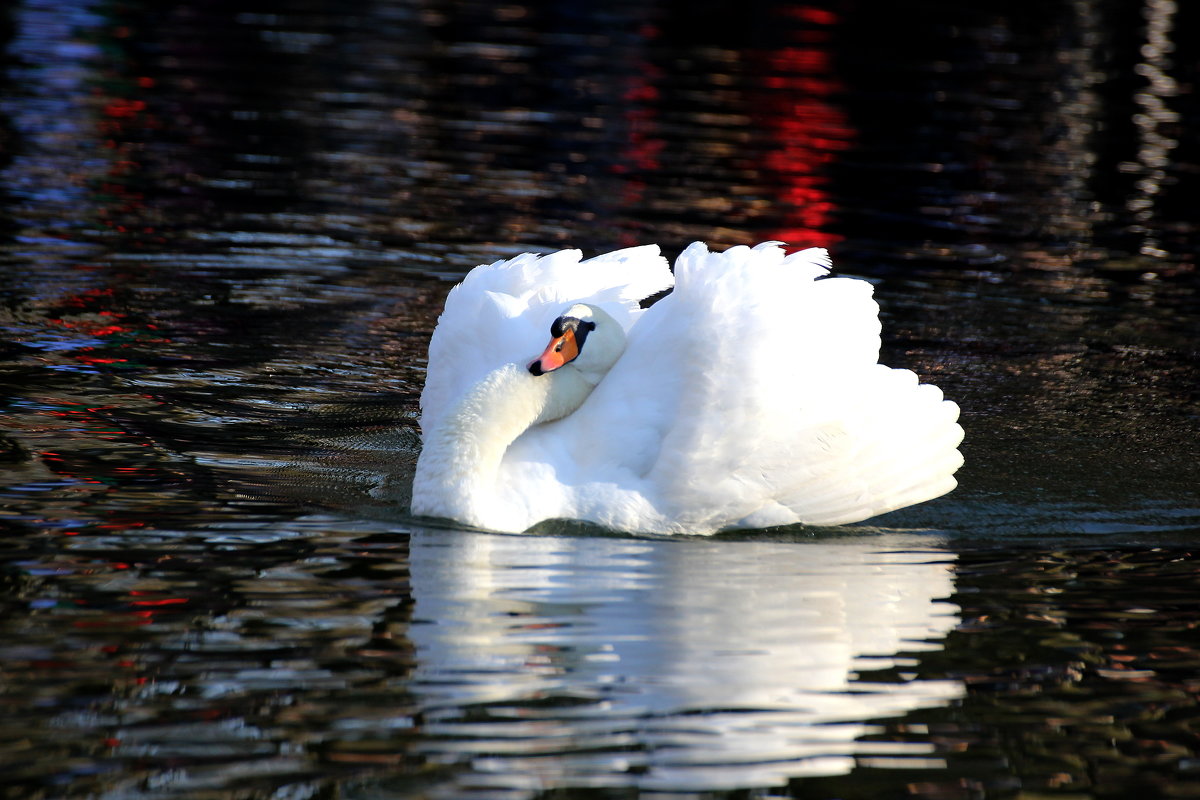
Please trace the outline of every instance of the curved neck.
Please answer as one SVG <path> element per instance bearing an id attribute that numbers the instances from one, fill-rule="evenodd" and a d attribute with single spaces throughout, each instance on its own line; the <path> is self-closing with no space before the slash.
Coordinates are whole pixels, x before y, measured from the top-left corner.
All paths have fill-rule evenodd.
<path id="1" fill-rule="evenodd" d="M 531 426 L 566 416 L 580 406 L 594 387 L 576 370 L 566 368 L 544 376 L 534 376 L 518 364 L 508 364 L 490 373 L 466 393 L 431 430 L 425 431 L 414 480 L 412 506 L 414 513 L 455 519 L 475 526 L 503 530 L 523 530 L 535 521 L 526 520 L 518 498 L 499 498 L 496 486 L 506 452 L 515 440 Z"/>

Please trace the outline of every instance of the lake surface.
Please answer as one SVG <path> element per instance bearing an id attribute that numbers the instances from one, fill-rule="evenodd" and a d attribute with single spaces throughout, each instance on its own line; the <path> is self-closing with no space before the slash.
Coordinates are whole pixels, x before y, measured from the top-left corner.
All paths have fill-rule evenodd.
<path id="1" fill-rule="evenodd" d="M 0 797 L 395 798 L 421 797 L 1172 798 L 1200 795 L 1200 420 L 1198 6 L 1160 1 L 1052 0 L 1027 9 L 1004 3 L 770 3 L 186 2 L 167 4 L 19 0 L 0 14 Z M 696 238 L 718 247 L 773 239 L 829 247 L 841 272 L 872 279 L 884 316 L 885 362 L 913 369 L 962 405 L 966 462 L 955 494 L 858 525 L 673 538 L 631 538 L 567 522 L 524 537 L 432 526 L 407 514 L 426 346 L 447 291 L 472 266 L 521 252 L 659 243 L 671 258 Z"/>

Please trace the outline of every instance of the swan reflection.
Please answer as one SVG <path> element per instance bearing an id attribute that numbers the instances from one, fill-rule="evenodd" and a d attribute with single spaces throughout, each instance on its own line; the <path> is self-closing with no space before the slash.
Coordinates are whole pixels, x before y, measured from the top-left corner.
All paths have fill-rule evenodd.
<path id="1" fill-rule="evenodd" d="M 424 755 L 435 763 L 470 763 L 472 771 L 457 778 L 461 785 L 534 790 L 568 786 L 630 786 L 671 789 L 724 789 L 780 785 L 792 776 L 844 774 L 855 764 L 856 739 L 871 730 L 866 721 L 951 702 L 963 692 L 958 682 L 919 680 L 903 671 L 956 625 L 958 608 L 946 600 L 953 590 L 951 554 L 888 537 L 815 541 L 644 540 L 518 536 L 427 531 L 413 536 L 411 558 L 416 607 L 411 636 L 419 651 L 413 688 L 422 711 Z M 903 680 L 870 683 L 859 672 L 896 666 Z M 890 756 L 928 756 L 927 745 L 887 745 Z"/>

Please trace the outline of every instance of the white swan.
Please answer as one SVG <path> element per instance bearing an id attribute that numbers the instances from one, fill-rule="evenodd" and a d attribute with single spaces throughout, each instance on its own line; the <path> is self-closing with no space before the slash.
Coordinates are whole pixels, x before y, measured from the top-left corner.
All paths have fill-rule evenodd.
<path id="1" fill-rule="evenodd" d="M 878 365 L 880 322 L 869 282 L 828 277 L 829 255 L 816 248 L 786 256 L 776 242 L 713 253 L 697 242 L 680 254 L 673 277 L 656 246 L 634 247 L 583 261 L 577 249 L 539 257 L 529 254 L 475 268 L 451 292 L 430 343 L 427 379 L 421 398 L 423 442 L 413 486 L 412 512 L 499 531 L 520 532 L 548 518 L 579 519 L 626 532 L 705 534 L 728 528 L 853 522 L 942 495 L 957 485 L 952 475 L 961 465 L 958 407 L 910 372 Z M 644 311 L 638 301 L 673 285 L 673 292 Z"/>

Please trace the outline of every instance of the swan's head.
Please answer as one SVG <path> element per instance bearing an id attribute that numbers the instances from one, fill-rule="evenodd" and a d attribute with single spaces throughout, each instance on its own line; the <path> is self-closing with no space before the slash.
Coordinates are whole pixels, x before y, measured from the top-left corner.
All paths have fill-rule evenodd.
<path id="1" fill-rule="evenodd" d="M 540 376 L 570 365 L 577 369 L 594 385 L 619 358 L 624 349 L 625 337 L 623 329 L 614 319 L 601 309 L 583 304 L 575 304 L 553 322 L 550 329 L 551 341 L 541 356 L 530 363 L 527 369 L 535 376 Z"/>

